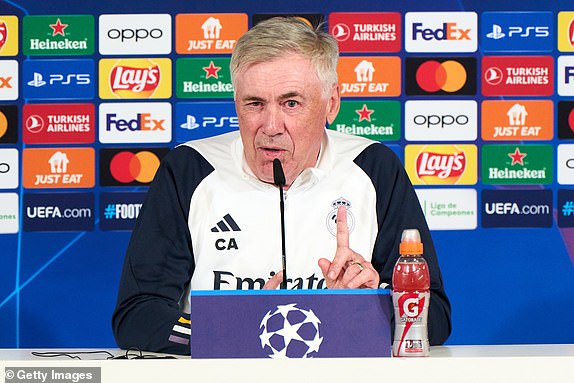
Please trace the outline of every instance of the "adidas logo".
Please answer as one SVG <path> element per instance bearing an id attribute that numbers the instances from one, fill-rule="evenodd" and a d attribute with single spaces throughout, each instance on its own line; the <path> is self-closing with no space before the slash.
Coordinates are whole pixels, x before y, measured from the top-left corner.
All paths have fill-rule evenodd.
<path id="1" fill-rule="evenodd" d="M 230 215 L 231 214 L 226 214 L 221 221 L 218 222 L 215 226 L 211 228 L 211 232 L 222 232 L 237 231 L 241 231 L 241 230 L 237 224 Z"/>

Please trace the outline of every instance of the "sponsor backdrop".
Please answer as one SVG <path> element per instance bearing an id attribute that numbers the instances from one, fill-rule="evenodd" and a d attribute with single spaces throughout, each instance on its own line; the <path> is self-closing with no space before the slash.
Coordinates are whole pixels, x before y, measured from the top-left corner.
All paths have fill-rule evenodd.
<path id="1" fill-rule="evenodd" d="M 297 14 L 314 24 L 323 23 L 340 43 L 339 79 L 343 101 L 340 114 L 329 128 L 385 142 L 400 156 L 415 187 L 434 236 L 448 292 L 452 300 L 454 329 L 448 344 L 574 343 L 574 14 L 572 1 L 511 0 L 502 2 L 472 0 L 366 1 L 318 1 L 260 2 L 146 0 L 120 2 L 0 0 L 0 347 L 114 347 L 110 326 L 122 261 L 132 228 L 161 158 L 176 144 L 238 129 L 228 65 L 236 41 L 253 23 L 277 14 Z"/>

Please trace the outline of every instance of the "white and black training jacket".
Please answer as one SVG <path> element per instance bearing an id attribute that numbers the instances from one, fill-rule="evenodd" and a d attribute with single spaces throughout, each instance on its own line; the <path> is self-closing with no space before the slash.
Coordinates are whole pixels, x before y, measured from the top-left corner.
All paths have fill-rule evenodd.
<path id="1" fill-rule="evenodd" d="M 276 186 L 259 181 L 245 163 L 242 143 L 238 131 L 219 136 L 189 142 L 175 148 L 164 158 L 147 195 L 131 237 L 120 282 L 117 306 L 113 316 L 113 329 L 118 345 L 123 348 L 136 347 L 143 350 L 189 355 L 190 318 L 189 313 L 189 290 L 260 289 L 271 276 L 282 269 L 281 229 L 278 190 Z M 317 165 L 302 172 L 285 193 L 285 222 L 288 289 L 317 289 L 326 288 L 322 273 L 317 264 L 319 258 L 333 259 L 336 249 L 336 212 L 339 205 L 347 206 L 350 247 L 370 261 L 379 273 L 381 283 L 390 284 L 394 265 L 399 255 L 398 247 L 402 230 L 415 227 L 420 231 L 431 276 L 431 298 L 429 314 L 429 338 L 432 345 L 442 344 L 451 332 L 450 304 L 446 295 L 433 243 L 415 192 L 400 161 L 388 147 L 375 141 L 326 130 Z"/>

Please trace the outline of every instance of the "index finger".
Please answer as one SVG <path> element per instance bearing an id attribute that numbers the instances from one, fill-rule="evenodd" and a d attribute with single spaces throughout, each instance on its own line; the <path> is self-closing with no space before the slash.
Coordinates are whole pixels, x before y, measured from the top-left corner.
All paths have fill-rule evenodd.
<path id="1" fill-rule="evenodd" d="M 338 206 L 336 222 L 337 226 L 337 237 L 336 235 L 337 243 L 337 247 L 349 247 L 349 234 L 348 229 L 346 208 L 343 206 Z"/>

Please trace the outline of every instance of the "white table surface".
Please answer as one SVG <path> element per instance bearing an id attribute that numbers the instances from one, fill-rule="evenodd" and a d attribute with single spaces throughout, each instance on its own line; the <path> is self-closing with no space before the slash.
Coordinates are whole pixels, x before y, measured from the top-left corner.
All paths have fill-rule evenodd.
<path id="1" fill-rule="evenodd" d="M 65 357 L 45 358 L 33 356 L 32 351 L 54 351 L 59 352 L 94 351 L 85 349 L 0 349 L 0 382 L 15 383 L 23 380 L 7 379 L 8 371 L 29 370 L 36 368 L 71 368 L 94 367 L 101 369 L 101 382 L 214 382 L 295 382 L 299 383 L 316 382 L 419 382 L 423 383 L 442 382 L 489 382 L 531 382 L 535 383 L 574 382 L 574 344 L 558 345 L 509 345 L 487 346 L 443 346 L 431 348 L 431 356 L 426 358 L 358 358 L 290 359 L 282 360 L 260 359 L 192 359 L 188 358 L 132 360 L 105 360 L 105 355 L 80 355 L 83 360 L 73 360 Z M 113 354 L 118 355 L 126 352 L 118 349 L 106 349 Z M 24 380 L 27 382 L 41 382 L 38 380 Z"/>

